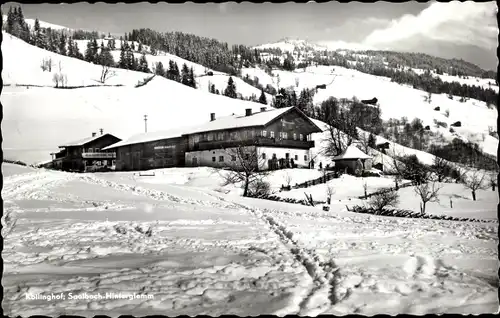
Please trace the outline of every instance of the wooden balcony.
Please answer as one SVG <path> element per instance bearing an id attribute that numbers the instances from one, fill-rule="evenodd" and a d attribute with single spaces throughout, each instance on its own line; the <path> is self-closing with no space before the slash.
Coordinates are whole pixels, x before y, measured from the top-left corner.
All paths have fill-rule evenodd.
<path id="1" fill-rule="evenodd" d="M 107 159 L 111 158 L 112 159 L 116 158 L 116 153 L 112 152 L 83 152 L 82 154 L 82 158 L 87 159 Z"/>
<path id="2" fill-rule="evenodd" d="M 314 141 L 310 141 L 287 139 L 272 138 L 268 137 L 263 137 L 259 136 L 249 140 L 236 140 L 214 141 L 201 141 L 197 144 L 195 144 L 192 150 L 198 151 L 216 149 L 237 147 L 240 146 L 259 146 L 278 147 L 287 148 L 308 149 L 313 148 L 315 145 Z"/>

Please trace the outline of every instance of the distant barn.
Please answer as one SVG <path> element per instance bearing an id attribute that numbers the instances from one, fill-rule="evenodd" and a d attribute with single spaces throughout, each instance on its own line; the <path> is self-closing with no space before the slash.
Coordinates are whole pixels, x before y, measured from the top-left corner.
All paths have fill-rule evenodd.
<path id="1" fill-rule="evenodd" d="M 379 100 L 375 97 L 369 100 L 361 100 L 362 103 L 372 105 L 376 105 L 376 104 L 378 101 Z"/>

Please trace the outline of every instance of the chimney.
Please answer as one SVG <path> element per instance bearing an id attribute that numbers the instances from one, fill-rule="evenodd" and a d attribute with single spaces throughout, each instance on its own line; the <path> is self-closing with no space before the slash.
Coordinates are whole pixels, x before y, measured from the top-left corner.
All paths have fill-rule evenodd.
<path id="1" fill-rule="evenodd" d="M 210 121 L 214 121 L 215 119 L 215 113 L 210 113 Z"/>
<path id="2" fill-rule="evenodd" d="M 96 137 L 96 132 L 92 132 L 92 137 Z"/>
<path id="3" fill-rule="evenodd" d="M 245 116 L 249 116 L 252 115 L 252 109 L 250 108 L 246 109 L 245 110 Z"/>
<path id="4" fill-rule="evenodd" d="M 261 112 L 265 112 L 266 111 L 266 107 L 262 107 L 260 108 Z"/>
<path id="5" fill-rule="evenodd" d="M 100 135 L 103 135 L 103 129 L 101 127 L 100 131 Z"/>

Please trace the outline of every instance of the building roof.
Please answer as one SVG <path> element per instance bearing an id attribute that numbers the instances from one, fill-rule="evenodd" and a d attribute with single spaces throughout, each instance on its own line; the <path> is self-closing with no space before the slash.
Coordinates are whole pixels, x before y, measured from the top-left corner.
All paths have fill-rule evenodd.
<path id="1" fill-rule="evenodd" d="M 178 128 L 174 129 L 143 133 L 134 135 L 131 137 L 106 147 L 101 150 L 106 150 L 124 146 L 135 144 L 148 142 L 166 139 L 176 138 L 181 137 L 183 133 L 184 133 L 190 128 Z"/>
<path id="2" fill-rule="evenodd" d="M 81 146 L 105 136 L 108 135 L 116 137 L 108 133 L 104 133 L 106 134 L 100 135 L 96 134 L 96 136 L 92 137 L 93 136 L 85 138 L 79 140 L 66 143 L 63 145 L 59 146 L 60 148 L 64 147 Z"/>
<path id="3" fill-rule="evenodd" d="M 217 116 L 214 121 L 207 122 L 191 130 L 185 134 L 190 134 L 214 131 L 248 127 L 263 126 L 267 125 L 267 124 L 296 107 L 287 107 L 285 108 L 273 109 L 255 113 L 249 116 L 241 115 L 234 115 L 217 118 Z M 317 127 L 319 131 L 323 131 L 319 127 L 306 116 L 305 117 L 309 120 L 311 124 Z M 297 108 L 296 110 L 300 112 Z"/>
<path id="4" fill-rule="evenodd" d="M 346 160 L 367 159 L 369 159 L 373 158 L 369 156 L 359 149 L 353 145 L 350 145 L 343 153 L 331 159 L 334 161 L 342 160 Z"/>
<path id="5" fill-rule="evenodd" d="M 264 126 L 286 113 L 295 107 L 285 107 L 287 108 L 274 109 L 253 113 L 249 116 L 241 115 L 236 115 L 226 116 L 218 118 L 216 117 L 214 121 L 210 121 L 197 126 L 192 126 L 161 131 L 144 133 L 135 135 L 128 139 L 103 148 L 103 150 L 106 150 L 129 145 L 179 137 L 183 135 L 188 135 L 198 133 L 230 129 L 260 126 Z M 308 117 L 305 116 L 313 126 L 317 127 L 319 133 L 322 130 L 319 126 Z M 300 112 L 297 108 L 296 110 Z"/>

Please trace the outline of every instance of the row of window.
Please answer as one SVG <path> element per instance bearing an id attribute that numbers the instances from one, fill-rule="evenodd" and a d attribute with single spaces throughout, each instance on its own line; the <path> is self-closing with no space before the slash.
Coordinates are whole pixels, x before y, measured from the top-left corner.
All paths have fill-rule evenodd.
<path id="1" fill-rule="evenodd" d="M 305 141 L 309 140 L 309 135 L 305 135 L 301 134 L 293 133 L 293 140 L 296 140 Z M 279 132 L 279 137 L 282 139 L 288 139 L 288 133 L 286 132 Z M 262 137 L 267 137 L 267 132 L 268 131 L 264 130 L 260 132 Z M 269 136 L 270 138 L 274 138 L 275 136 L 275 132 L 273 131 L 269 131 Z"/>
<path id="2" fill-rule="evenodd" d="M 231 132 L 229 136 L 231 140 L 237 140 L 240 134 L 243 139 L 254 138 L 254 131 L 250 130 L 249 131 Z M 218 133 L 210 133 L 203 136 L 203 140 L 212 141 L 224 141 L 224 135 L 223 131 Z M 301 134 L 293 133 L 293 140 L 297 140 L 304 141 L 310 140 L 310 136 Z M 264 130 L 260 132 L 262 137 L 266 137 L 275 138 L 275 131 L 268 131 Z M 288 139 L 288 132 L 279 132 L 279 137 L 282 139 Z M 194 142 L 197 143 L 200 141 L 200 135 L 194 135 Z"/>
<path id="3" fill-rule="evenodd" d="M 219 162 L 224 162 L 224 156 L 219 156 Z M 236 161 L 236 156 L 232 155 L 231 156 L 231 161 Z M 299 160 L 298 157 L 299 156 L 295 154 L 294 156 L 294 160 L 297 161 Z M 266 154 L 264 153 L 262 153 L 262 159 L 265 160 L 266 158 Z M 304 161 L 307 162 L 308 160 L 308 156 L 306 155 L 304 155 Z M 216 162 L 217 161 L 215 156 L 212 157 L 212 162 Z M 277 158 L 275 153 L 273 153 L 272 158 L 275 159 Z M 246 154 L 245 159 L 248 160 L 250 155 L 248 154 Z M 286 155 L 286 159 L 290 159 L 290 157 L 288 153 Z"/>

